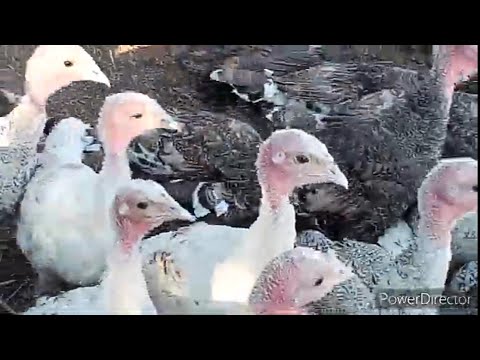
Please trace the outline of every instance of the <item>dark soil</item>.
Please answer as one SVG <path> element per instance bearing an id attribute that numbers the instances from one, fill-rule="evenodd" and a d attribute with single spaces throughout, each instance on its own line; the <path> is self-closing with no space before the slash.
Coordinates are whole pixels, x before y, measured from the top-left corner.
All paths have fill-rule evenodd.
<path id="1" fill-rule="evenodd" d="M 35 276 L 30 265 L 17 246 L 15 242 L 15 235 L 16 229 L 12 226 L 5 226 L 0 224 L 0 314 L 7 313 L 24 311 L 33 304 L 33 284 Z"/>
<path id="2" fill-rule="evenodd" d="M 15 240 L 15 226 L 11 224 L 0 224 L 0 313 L 21 313 L 34 303 L 33 286 L 35 279 L 35 275 L 30 265 L 17 246 Z M 423 45 L 327 45 L 328 50 L 334 59 L 344 60 L 355 58 L 390 60 L 412 68 L 429 63 L 430 47 Z M 14 71 L 17 75 L 23 74 L 26 59 L 31 55 L 35 45 L 0 45 L 0 70 L 8 68 Z M 137 49 L 139 55 L 157 59 L 173 57 L 179 54 L 187 52 L 200 55 L 208 53 L 209 45 L 151 45 L 146 47 Z M 189 81 L 185 78 L 185 73 L 181 74 L 167 64 L 159 61 L 159 71 L 168 74 L 163 79 L 166 89 L 182 85 L 182 80 Z M 86 49 L 102 62 L 111 65 L 109 52 L 118 49 L 118 45 L 85 45 Z M 17 78 L 8 73 L 12 80 L 12 84 L 5 84 L 7 71 L 1 82 L 1 88 L 7 88 L 11 91 L 18 88 Z M 461 90 L 469 92 L 477 92 L 477 78 L 475 78 L 472 85 Z M 472 86 L 474 91 L 469 91 Z M 202 47 L 208 49 L 202 51 Z"/>

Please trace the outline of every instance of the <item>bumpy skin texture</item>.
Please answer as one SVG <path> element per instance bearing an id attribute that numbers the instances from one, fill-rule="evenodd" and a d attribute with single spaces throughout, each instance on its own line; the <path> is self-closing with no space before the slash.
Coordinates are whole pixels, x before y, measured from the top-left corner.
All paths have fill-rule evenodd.
<path id="1" fill-rule="evenodd" d="M 257 279 L 249 298 L 250 305 L 261 313 L 263 308 L 266 312 L 274 310 L 276 306 L 284 310 L 290 308 L 302 313 L 324 315 L 374 313 L 374 296 L 358 277 L 352 273 L 351 268 L 342 263 L 328 246 L 320 246 L 316 250 L 308 249 L 304 247 L 297 247 L 280 255 L 269 262 Z"/>
<path id="2" fill-rule="evenodd" d="M 205 208 L 212 210 L 218 202 L 209 193 L 213 191 L 220 192 L 216 197 L 227 202 L 230 209 L 220 220 L 212 213 L 201 220 L 212 220 L 208 223 L 249 226 L 258 215 L 260 188 L 256 179 L 255 161 L 262 138 L 252 125 L 248 124 L 248 113 L 228 111 L 227 114 L 200 110 L 194 112 L 187 109 L 174 111 L 170 96 L 161 100 L 167 102 L 166 109 L 170 104 L 170 113 L 186 126 L 181 133 L 162 131 L 153 131 L 134 140 L 128 150 L 133 178 L 153 179 L 165 186 L 182 205 L 191 209 L 193 191 L 200 182 L 206 182 L 207 186 L 199 195 Z M 95 126 L 103 99 L 110 90 L 92 82 L 74 83 L 54 94 L 47 105 L 47 113 L 51 118 L 50 125 L 65 116 L 76 116 Z M 97 170 L 103 155 L 94 153 L 86 155 L 85 163 Z M 188 105 L 201 110 L 201 106 L 193 101 Z M 88 102 L 90 106 L 83 106 Z M 220 184 L 219 188 L 214 183 Z"/>

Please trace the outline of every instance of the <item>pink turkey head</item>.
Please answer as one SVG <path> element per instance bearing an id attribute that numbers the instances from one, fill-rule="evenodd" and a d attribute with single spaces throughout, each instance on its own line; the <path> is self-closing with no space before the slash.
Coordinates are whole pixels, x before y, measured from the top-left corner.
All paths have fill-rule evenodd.
<path id="1" fill-rule="evenodd" d="M 45 106 L 48 97 L 61 88 L 66 86 L 75 81 L 93 81 L 105 84 L 110 88 L 110 83 L 108 79 L 91 56 L 79 45 L 41 45 L 36 48 L 34 52 L 27 62 L 26 66 L 25 81 L 25 92 L 31 98 L 33 102 L 39 106 Z"/>
<path id="2" fill-rule="evenodd" d="M 347 179 L 335 162 L 325 145 L 315 137 L 301 130 L 296 129 L 276 130 L 260 147 L 257 161 L 258 177 L 263 190 L 273 208 L 281 198 L 290 195 L 296 187 L 312 183 L 334 183 L 348 189 L 348 183 Z"/>

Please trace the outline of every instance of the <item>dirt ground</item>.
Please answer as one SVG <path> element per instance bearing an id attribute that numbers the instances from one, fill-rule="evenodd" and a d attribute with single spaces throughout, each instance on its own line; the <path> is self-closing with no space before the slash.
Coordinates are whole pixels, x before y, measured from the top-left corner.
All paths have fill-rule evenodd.
<path id="1" fill-rule="evenodd" d="M 27 309 L 33 303 L 33 285 L 35 276 L 28 262 L 16 245 L 15 240 L 15 231 L 14 227 L 5 225 L 0 225 L 0 314 L 4 313 L 21 312 Z"/>
<path id="2" fill-rule="evenodd" d="M 0 313 L 17 313 L 25 311 L 33 302 L 33 286 L 35 279 L 35 275 L 28 262 L 17 247 L 15 240 L 15 227 L 10 224 L 0 224 Z M 398 49 L 396 45 L 390 46 L 364 45 L 354 45 L 355 51 L 361 53 L 367 50 L 384 54 L 383 58 L 387 60 L 393 60 L 403 64 L 413 62 L 417 63 L 428 62 L 428 52 L 423 45 L 407 45 L 405 50 Z M 161 57 L 167 53 L 175 55 L 177 53 L 187 51 L 188 45 L 156 45 L 152 46 L 144 45 L 107 45 L 120 55 L 132 50 L 142 52 L 149 57 Z M 33 46 L 27 45 L 24 50 L 16 48 L 12 53 L 7 45 L 0 45 L 0 69 L 5 67 L 5 58 L 16 58 L 13 66 L 18 74 L 23 73 L 23 63 L 22 59 L 23 53 L 31 53 Z M 330 50 L 334 53 L 337 51 L 344 50 L 345 46 L 332 45 Z M 94 46 L 87 44 L 86 48 L 91 50 Z M 475 78 L 475 91 L 477 82 Z"/>

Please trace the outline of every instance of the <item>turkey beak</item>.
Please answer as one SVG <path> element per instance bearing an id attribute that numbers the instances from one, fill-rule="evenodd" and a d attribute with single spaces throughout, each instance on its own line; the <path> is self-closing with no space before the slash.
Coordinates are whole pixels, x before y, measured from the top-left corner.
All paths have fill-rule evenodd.
<path id="1" fill-rule="evenodd" d="M 170 115 L 166 113 L 164 113 L 161 120 L 161 125 L 160 127 L 167 130 L 172 130 L 178 132 L 182 132 L 184 126 L 185 125 L 177 120 L 177 119 Z"/>
<path id="2" fill-rule="evenodd" d="M 167 201 L 169 202 L 164 204 L 163 209 L 169 216 L 172 220 L 182 220 L 192 222 L 196 221 L 196 217 L 192 215 L 189 211 L 185 209 L 177 202 L 172 198 Z"/>
<path id="3" fill-rule="evenodd" d="M 344 174 L 340 169 L 336 163 L 332 161 L 328 161 L 327 163 L 320 163 L 319 166 L 318 177 L 317 175 L 316 182 L 319 183 L 333 183 L 338 185 L 348 190 L 348 180 Z"/>
<path id="4" fill-rule="evenodd" d="M 338 185 L 344 187 L 347 191 L 349 187 L 349 186 L 347 177 L 345 175 L 340 169 L 337 164 L 333 163 L 328 166 L 327 170 L 328 174 L 327 178 L 332 182 Z"/>
<path id="5" fill-rule="evenodd" d="M 173 214 L 177 219 L 191 222 L 195 222 L 196 218 L 195 216 L 194 216 L 188 211 L 182 207 L 178 206 L 180 207 L 178 207 L 174 209 L 172 207 L 169 209 L 173 210 Z"/>
<path id="6" fill-rule="evenodd" d="M 85 79 L 86 80 L 94 81 L 99 83 L 103 83 L 104 84 L 110 88 L 111 86 L 110 82 L 108 78 L 102 71 L 98 66 L 97 64 L 91 64 L 93 65 L 93 69 L 88 73 Z"/>

